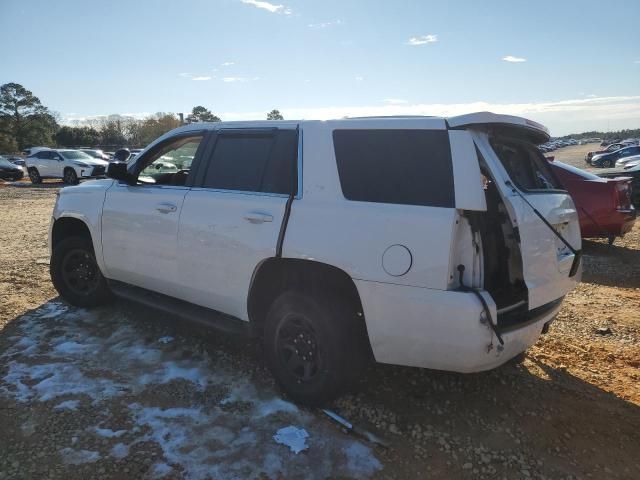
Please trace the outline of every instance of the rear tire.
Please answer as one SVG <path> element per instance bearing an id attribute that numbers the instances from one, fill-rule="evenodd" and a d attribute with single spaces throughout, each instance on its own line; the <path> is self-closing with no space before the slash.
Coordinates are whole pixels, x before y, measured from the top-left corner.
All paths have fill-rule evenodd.
<path id="1" fill-rule="evenodd" d="M 78 178 L 76 171 L 72 168 L 67 168 L 64 170 L 63 177 L 63 182 L 69 185 L 76 185 L 79 183 Z"/>
<path id="2" fill-rule="evenodd" d="M 61 296 L 67 301 L 73 305 L 81 307 L 91 307 L 101 305 L 112 299 L 112 293 L 96 262 L 92 244 L 87 238 L 73 236 L 65 238 L 58 243 L 53 250 L 50 263 L 50 273 L 53 285 Z"/>
<path id="3" fill-rule="evenodd" d="M 264 332 L 264 349 L 267 363 L 279 386 L 295 401 L 308 406 L 320 406 L 332 400 L 358 379 L 367 362 L 366 336 L 362 335 L 364 320 L 356 317 L 356 309 L 335 295 L 316 293 L 312 296 L 299 291 L 291 290 L 283 293 L 272 303 L 266 318 Z"/>
<path id="4" fill-rule="evenodd" d="M 33 167 L 28 169 L 28 173 L 32 184 L 38 184 L 42 183 L 42 179 L 37 169 Z"/>

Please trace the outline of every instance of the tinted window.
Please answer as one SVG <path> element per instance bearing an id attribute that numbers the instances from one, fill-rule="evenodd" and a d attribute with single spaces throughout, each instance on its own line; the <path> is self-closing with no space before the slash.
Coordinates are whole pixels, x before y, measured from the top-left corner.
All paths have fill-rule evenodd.
<path id="1" fill-rule="evenodd" d="M 495 138 L 490 141 L 493 149 L 515 185 L 524 190 L 551 190 L 560 189 L 561 186 L 553 174 L 547 160 L 543 156 L 534 145 L 520 140 L 504 138 Z"/>
<path id="2" fill-rule="evenodd" d="M 202 187 L 229 190 L 287 194 L 292 191 L 297 193 L 297 184 L 294 180 L 297 146 L 297 132 L 292 130 L 262 132 L 222 132 L 218 134 L 213 152 L 209 161 Z"/>
<path id="3" fill-rule="evenodd" d="M 419 205 L 439 207 L 454 207 L 454 185 L 448 132 L 435 130 L 334 130 L 333 135 L 336 158 L 342 190 L 345 197 L 350 200 L 397 204 Z"/>

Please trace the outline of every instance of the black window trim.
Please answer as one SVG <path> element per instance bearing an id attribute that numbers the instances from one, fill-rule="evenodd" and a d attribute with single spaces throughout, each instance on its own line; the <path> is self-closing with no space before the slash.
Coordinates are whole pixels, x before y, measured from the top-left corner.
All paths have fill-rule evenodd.
<path id="1" fill-rule="evenodd" d="M 189 174 L 184 185 L 162 185 L 149 183 L 139 184 L 135 187 L 152 188 L 179 189 L 190 189 L 193 185 L 195 178 L 195 173 L 190 171 L 197 169 L 197 165 L 202 156 L 211 134 L 211 130 L 203 129 L 193 129 L 195 130 L 182 131 L 173 135 L 154 145 L 148 150 L 141 154 L 138 154 L 134 161 L 129 168 L 130 173 L 134 175 L 137 179 L 142 170 L 139 166 L 141 161 L 145 164 L 144 159 L 153 154 L 160 147 L 177 139 L 198 136 L 202 136 L 202 139 L 196 151 L 190 170 Z M 118 185 L 127 185 L 125 182 L 119 181 Z"/>
<path id="2" fill-rule="evenodd" d="M 221 193 L 276 197 L 279 198 L 289 198 L 291 194 L 287 193 L 260 192 L 248 190 L 235 190 L 207 187 L 203 185 L 208 170 L 211 164 L 210 160 L 215 149 L 218 138 L 224 136 L 253 135 L 257 136 L 264 135 L 274 136 L 280 131 L 297 131 L 297 142 L 296 159 L 294 163 L 296 172 L 298 178 L 297 185 L 297 192 L 294 198 L 298 199 L 302 198 L 302 176 L 301 172 L 302 148 L 302 131 L 297 127 L 293 128 L 265 127 L 222 127 L 211 132 L 211 136 L 208 144 L 201 158 L 203 165 L 207 158 L 206 164 L 199 168 L 192 187 L 193 190 L 214 192 Z M 275 146 L 275 141 L 271 148 Z"/>

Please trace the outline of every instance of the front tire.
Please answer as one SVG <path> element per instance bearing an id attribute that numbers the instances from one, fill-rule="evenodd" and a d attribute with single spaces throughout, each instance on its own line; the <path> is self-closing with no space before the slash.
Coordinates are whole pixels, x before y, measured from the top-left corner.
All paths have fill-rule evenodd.
<path id="1" fill-rule="evenodd" d="M 264 349 L 267 363 L 279 386 L 295 401 L 308 406 L 320 406 L 332 400 L 358 378 L 366 364 L 367 358 L 363 332 L 363 320 L 356 317 L 356 309 L 335 295 L 317 294 L 311 295 L 297 291 L 286 291 L 272 303 L 266 318 L 264 334 Z"/>
<path id="2" fill-rule="evenodd" d="M 112 297 L 109 287 L 97 264 L 91 242 L 87 239 L 82 237 L 67 237 L 59 242 L 53 250 L 50 263 L 50 273 L 53 285 L 61 296 L 67 301 L 73 305 L 81 307 L 91 307 L 101 305 L 108 302 Z"/>
<path id="3" fill-rule="evenodd" d="M 606 160 L 602 162 L 603 169 L 604 168 L 609 168 L 613 167 L 613 161 L 609 160 Z"/>
<path id="4" fill-rule="evenodd" d="M 76 185 L 79 183 L 78 178 L 76 171 L 72 168 L 66 168 L 64 171 L 63 178 L 63 182 L 69 185 Z"/>
<path id="5" fill-rule="evenodd" d="M 38 184 L 42 183 L 42 179 L 37 169 L 32 167 L 28 171 L 29 177 L 33 185 L 34 184 Z"/>

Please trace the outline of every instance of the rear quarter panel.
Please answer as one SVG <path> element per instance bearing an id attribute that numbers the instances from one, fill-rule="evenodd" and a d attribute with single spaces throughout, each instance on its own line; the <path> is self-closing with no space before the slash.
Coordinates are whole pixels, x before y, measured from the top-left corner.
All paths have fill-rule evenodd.
<path id="1" fill-rule="evenodd" d="M 338 267 L 355 279 L 441 289 L 447 289 L 449 277 L 449 259 L 456 214 L 455 208 L 444 208 L 351 201 L 345 199 L 341 189 L 333 146 L 332 133 L 334 128 L 344 128 L 343 122 L 337 127 L 330 122 L 307 122 L 304 127 L 303 166 L 303 189 L 302 198 L 294 200 L 283 246 L 283 256 L 318 261 Z M 408 272 L 401 276 L 392 276 L 383 269 L 382 259 L 386 250 L 393 245 L 404 245 L 411 253 L 411 266 Z M 430 128 L 416 123 L 392 128 Z M 368 124 L 362 128 L 372 128 Z"/>

